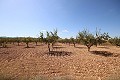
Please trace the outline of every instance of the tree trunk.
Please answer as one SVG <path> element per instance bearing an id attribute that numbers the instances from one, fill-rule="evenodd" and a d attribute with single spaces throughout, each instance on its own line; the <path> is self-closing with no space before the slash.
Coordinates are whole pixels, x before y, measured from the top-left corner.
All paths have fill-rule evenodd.
<path id="1" fill-rule="evenodd" d="M 97 48 L 98 44 L 98 40 L 95 40 L 95 45 Z"/>
<path id="2" fill-rule="evenodd" d="M 3 48 L 6 48 L 7 47 L 5 42 L 3 42 L 3 46 L 2 44 Z"/>
<path id="3" fill-rule="evenodd" d="M 96 46 L 97 48 L 97 44 L 96 42 Z"/>
<path id="4" fill-rule="evenodd" d="M 50 43 L 48 43 L 48 49 L 50 53 Z"/>
<path id="5" fill-rule="evenodd" d="M 18 41 L 18 45 L 19 47 L 19 43 Z"/>
<path id="6" fill-rule="evenodd" d="M 73 43 L 74 45 L 75 48 L 75 43 Z"/>
<path id="7" fill-rule="evenodd" d="M 95 46 L 97 47 L 98 46 L 96 41 Z"/>
<path id="8" fill-rule="evenodd" d="M 2 43 L 0 43 L 0 46 L 2 46 Z"/>
<path id="9" fill-rule="evenodd" d="M 27 41 L 26 45 L 27 43 L 27 48 L 29 48 L 28 44 L 29 44 Z"/>
<path id="10" fill-rule="evenodd" d="M 88 51 L 90 51 L 90 47 L 88 47 Z"/>
<path id="11" fill-rule="evenodd" d="M 70 47 L 70 43 L 69 41 L 69 45 Z"/>
<path id="12" fill-rule="evenodd" d="M 54 44 L 53 42 L 52 45 L 52 49 L 54 45 Z"/>
<path id="13" fill-rule="evenodd" d="M 90 49 L 93 44 L 87 44 L 86 46 L 88 47 L 88 51 L 90 51 Z"/>
<path id="14" fill-rule="evenodd" d="M 36 44 L 37 47 L 37 42 L 35 42 Z"/>

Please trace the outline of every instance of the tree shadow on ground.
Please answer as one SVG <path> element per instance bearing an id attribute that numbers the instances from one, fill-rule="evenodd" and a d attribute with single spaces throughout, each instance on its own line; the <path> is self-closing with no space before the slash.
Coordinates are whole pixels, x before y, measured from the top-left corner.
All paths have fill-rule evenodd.
<path id="1" fill-rule="evenodd" d="M 113 53 L 106 51 L 91 51 L 92 54 L 98 55 L 102 56 L 109 57 L 113 56 Z"/>
<path id="2" fill-rule="evenodd" d="M 77 48 L 82 49 L 86 49 L 88 47 L 74 47 Z"/>
<path id="3" fill-rule="evenodd" d="M 0 52 L 0 54 L 10 54 L 7 52 Z"/>
<path id="4" fill-rule="evenodd" d="M 54 44 L 54 46 L 63 46 L 60 44 Z"/>
<path id="5" fill-rule="evenodd" d="M 47 44 L 36 44 L 38 45 L 34 45 L 37 46 L 43 46 Z"/>
<path id="6" fill-rule="evenodd" d="M 37 46 L 44 46 L 42 45 L 34 45 Z"/>
<path id="7" fill-rule="evenodd" d="M 98 48 L 102 48 L 109 49 L 109 47 L 96 47 Z"/>
<path id="8" fill-rule="evenodd" d="M 10 47 L 4 47 L 0 46 L 0 48 L 12 48 Z"/>
<path id="9" fill-rule="evenodd" d="M 57 46 L 52 47 L 58 49 L 62 48 L 66 48 L 67 47 Z"/>
<path id="10" fill-rule="evenodd" d="M 36 48 L 34 47 L 23 47 L 26 48 Z"/>
<path id="11" fill-rule="evenodd" d="M 24 45 L 15 45 L 18 46 L 26 46 Z"/>
<path id="12" fill-rule="evenodd" d="M 62 51 L 51 51 L 47 53 L 47 55 L 54 56 L 69 56 L 73 53 L 72 52 Z"/>

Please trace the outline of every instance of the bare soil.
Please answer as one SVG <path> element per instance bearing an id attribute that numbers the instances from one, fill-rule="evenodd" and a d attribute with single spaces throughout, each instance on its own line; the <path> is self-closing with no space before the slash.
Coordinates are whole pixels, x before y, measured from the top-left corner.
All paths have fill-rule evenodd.
<path id="1" fill-rule="evenodd" d="M 28 48 L 24 48 L 27 46 L 23 43 L 21 43 L 20 46 L 17 46 L 17 42 L 16 44 L 10 44 L 6 45 L 9 47 L 5 48 L 0 48 L 0 75 L 2 75 L 2 76 L 11 78 L 13 80 L 120 80 L 120 49 L 119 47 L 111 46 L 97 46 L 99 47 L 92 46 L 90 52 L 88 52 L 87 47 L 83 45 L 79 45 L 77 44 L 75 48 L 73 45 L 63 44 L 58 43 L 54 48 L 53 51 L 49 52 L 48 51 L 47 45 L 39 43 L 38 46 L 35 46 L 35 42 L 34 44 L 32 43 L 28 44 L 31 46 Z"/>

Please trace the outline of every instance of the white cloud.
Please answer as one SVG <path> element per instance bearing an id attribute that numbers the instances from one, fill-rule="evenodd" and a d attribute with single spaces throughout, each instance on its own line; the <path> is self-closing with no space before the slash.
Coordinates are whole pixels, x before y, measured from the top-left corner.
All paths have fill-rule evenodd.
<path id="1" fill-rule="evenodd" d="M 70 32 L 67 30 L 62 30 L 62 32 Z"/>

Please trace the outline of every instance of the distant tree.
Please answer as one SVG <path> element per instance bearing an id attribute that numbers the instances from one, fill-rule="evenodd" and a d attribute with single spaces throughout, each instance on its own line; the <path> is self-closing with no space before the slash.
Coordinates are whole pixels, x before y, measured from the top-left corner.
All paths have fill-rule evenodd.
<path id="1" fill-rule="evenodd" d="M 0 46 L 2 46 L 2 38 L 0 38 Z"/>
<path id="2" fill-rule="evenodd" d="M 59 37 L 58 42 L 64 44 L 65 43 L 64 39 L 60 38 Z"/>
<path id="3" fill-rule="evenodd" d="M 18 44 L 19 47 L 19 44 L 21 41 L 20 37 L 18 37 L 15 39 Z"/>
<path id="4" fill-rule="evenodd" d="M 72 37 L 71 36 L 70 41 L 74 46 L 75 48 L 76 40 Z"/>
<path id="5" fill-rule="evenodd" d="M 101 45 L 109 40 L 110 38 L 109 34 L 104 32 L 104 33 L 99 36 L 98 41 L 99 45 Z"/>
<path id="6" fill-rule="evenodd" d="M 39 38 L 34 38 L 34 43 L 35 41 L 37 47 L 38 44 L 37 43 L 39 42 Z"/>
<path id="7" fill-rule="evenodd" d="M 104 32 L 102 35 L 100 32 L 100 28 L 98 32 L 96 28 L 96 35 L 95 40 L 96 38 L 95 42 L 96 48 L 98 44 L 101 45 L 109 40 L 110 38 L 109 34 Z"/>
<path id="8" fill-rule="evenodd" d="M 79 38 L 78 37 L 77 35 L 76 38 L 75 42 L 78 44 L 80 44 L 81 43 Z"/>
<path id="9" fill-rule="evenodd" d="M 116 46 L 120 46 L 120 37 L 115 37 L 110 39 L 109 38 L 109 42 L 114 45 Z"/>
<path id="10" fill-rule="evenodd" d="M 114 43 L 116 46 L 120 46 L 120 37 L 115 37 L 114 39 Z"/>
<path id="11" fill-rule="evenodd" d="M 40 34 L 39 40 L 41 43 L 46 42 L 46 38 L 45 40 L 44 35 L 41 31 Z"/>
<path id="12" fill-rule="evenodd" d="M 32 38 L 31 37 L 28 37 L 24 38 L 23 42 L 25 42 L 27 46 L 25 47 L 28 48 L 29 48 L 29 43 L 32 42 Z"/>
<path id="13" fill-rule="evenodd" d="M 8 39 L 7 38 L 1 37 L 0 39 L 0 43 L 2 46 L 2 47 L 6 48 L 7 47 L 6 43 L 7 45 Z"/>
<path id="14" fill-rule="evenodd" d="M 64 41 L 67 45 L 68 42 L 70 46 L 70 40 L 67 38 L 65 38 Z"/>
<path id="15" fill-rule="evenodd" d="M 104 41 L 105 40 L 109 40 L 111 37 L 110 38 L 109 34 L 104 32 L 102 35 L 101 33 L 101 35 Z"/>
<path id="16" fill-rule="evenodd" d="M 11 45 L 12 42 L 15 42 L 14 38 L 9 38 L 8 41 Z"/>

